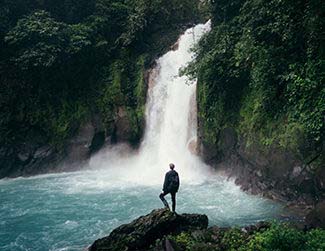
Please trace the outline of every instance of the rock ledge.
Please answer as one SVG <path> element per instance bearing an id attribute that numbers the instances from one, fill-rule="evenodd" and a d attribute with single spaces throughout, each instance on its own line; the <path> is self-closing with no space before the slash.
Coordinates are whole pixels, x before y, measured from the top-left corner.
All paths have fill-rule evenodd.
<path id="1" fill-rule="evenodd" d="M 165 209 L 156 209 L 146 216 L 142 216 L 128 224 L 125 224 L 113 230 L 109 236 L 97 240 L 89 247 L 89 251 L 95 251 L 99 250 L 112 251 L 148 250 L 151 245 L 155 243 L 156 240 L 162 238 L 166 235 L 179 233 L 183 231 L 206 229 L 208 225 L 208 218 L 206 215 L 194 214 L 185 214 L 179 215 L 171 212 Z"/>

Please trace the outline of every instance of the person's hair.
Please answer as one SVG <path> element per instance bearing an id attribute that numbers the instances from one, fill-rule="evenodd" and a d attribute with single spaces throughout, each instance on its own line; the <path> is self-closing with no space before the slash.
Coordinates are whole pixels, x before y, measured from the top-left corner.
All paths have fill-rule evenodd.
<path id="1" fill-rule="evenodd" d="M 171 169 L 174 169 L 175 165 L 172 163 L 170 163 L 169 166 Z"/>

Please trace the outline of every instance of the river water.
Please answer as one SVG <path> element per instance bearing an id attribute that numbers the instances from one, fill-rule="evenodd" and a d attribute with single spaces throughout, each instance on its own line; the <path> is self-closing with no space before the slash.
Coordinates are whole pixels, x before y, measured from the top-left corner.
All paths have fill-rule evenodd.
<path id="1" fill-rule="evenodd" d="M 151 72 L 146 109 L 146 130 L 141 147 L 137 150 L 131 150 L 127 145 L 120 145 L 104 149 L 90 160 L 90 165 L 77 172 L 42 175 L 28 178 L 6 179 L 0 180 L 0 250 L 24 251 L 29 250 L 84 250 L 95 240 L 108 234 L 114 228 L 163 205 L 158 197 L 162 187 L 163 179 L 169 163 L 173 162 L 180 176 L 181 186 L 177 198 L 177 213 L 204 213 L 208 215 L 210 225 L 216 224 L 222 226 L 246 225 L 262 220 L 279 218 L 283 210 L 281 205 L 257 196 L 245 194 L 233 183 L 204 164 L 196 154 L 197 130 L 195 93 L 196 83 L 178 75 L 179 70 L 195 57 L 190 50 L 203 34 L 210 30 L 210 22 L 187 30 L 179 39 L 177 49 L 169 52 L 157 60 L 157 65 Z"/>

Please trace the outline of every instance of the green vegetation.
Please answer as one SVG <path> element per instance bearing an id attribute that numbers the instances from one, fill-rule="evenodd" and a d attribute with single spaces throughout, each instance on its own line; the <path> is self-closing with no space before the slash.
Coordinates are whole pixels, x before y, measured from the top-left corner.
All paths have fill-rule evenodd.
<path id="1" fill-rule="evenodd" d="M 181 250 L 190 251 L 209 251 L 213 250 L 218 251 L 320 251 L 325 249 L 325 230 L 315 229 L 305 232 L 289 226 L 285 224 L 276 223 L 272 223 L 270 227 L 266 229 L 262 229 L 251 233 L 248 233 L 238 228 L 232 228 L 225 230 L 214 231 L 211 229 L 205 230 L 204 233 L 199 234 L 195 232 L 184 232 L 174 237 L 170 236 L 169 238 L 173 240 Z"/>
<path id="2" fill-rule="evenodd" d="M 324 24 L 324 2 L 317 0 L 313 1 L 253 0 L 235 0 L 231 1 L 211 1 L 212 31 L 203 38 L 195 50 L 198 58 L 185 71 L 189 76 L 198 77 L 198 98 L 199 116 L 202 128 L 202 139 L 205 144 L 217 146 L 220 130 L 227 127 L 235 128 L 239 135 L 244 136 L 247 147 L 252 144 L 258 145 L 261 149 L 280 148 L 292 151 L 303 159 L 307 163 L 316 157 L 316 162 L 324 162 L 322 151 L 325 133 L 325 120 L 324 45 L 322 36 Z"/>
<path id="3" fill-rule="evenodd" d="M 199 16 L 198 1 L 194 0 L 83 0 L 79 1 L 57 0 L 50 1 L 26 0 L 7 0 L 1 3 L 0 14 L 0 139 L 2 146 L 10 146 L 24 143 L 30 130 L 37 131 L 42 137 L 43 143 L 50 143 L 58 147 L 63 146 L 65 141 L 75 133 L 81 122 L 88 119 L 93 114 L 101 114 L 108 134 L 110 134 L 111 124 L 116 117 L 118 107 L 124 106 L 132 123 L 133 135 L 130 140 L 134 143 L 140 139 L 142 133 L 146 87 L 144 77 L 144 72 L 157 56 L 166 50 L 178 36 L 181 28 L 188 23 L 197 22 Z"/>

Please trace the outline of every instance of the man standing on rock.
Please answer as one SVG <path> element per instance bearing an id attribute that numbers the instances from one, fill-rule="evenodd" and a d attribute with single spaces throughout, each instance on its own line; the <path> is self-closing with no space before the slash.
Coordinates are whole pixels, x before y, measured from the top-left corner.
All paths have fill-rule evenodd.
<path id="1" fill-rule="evenodd" d="M 176 204 L 176 194 L 178 191 L 180 183 L 179 181 L 179 177 L 178 173 L 174 170 L 175 166 L 172 162 L 169 166 L 171 170 L 166 173 L 164 182 L 163 187 L 163 191 L 159 196 L 166 208 L 170 209 L 168 203 L 165 199 L 164 196 L 170 193 L 171 194 L 172 202 L 172 211 L 175 212 Z"/>

